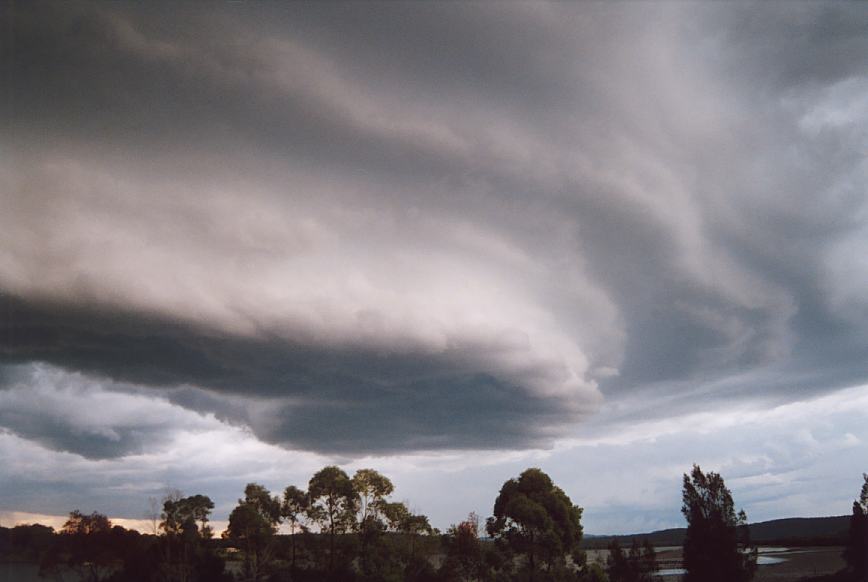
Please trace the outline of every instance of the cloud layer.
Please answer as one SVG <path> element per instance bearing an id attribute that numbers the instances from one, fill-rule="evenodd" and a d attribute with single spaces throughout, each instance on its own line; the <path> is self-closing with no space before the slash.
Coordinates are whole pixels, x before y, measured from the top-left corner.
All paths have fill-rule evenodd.
<path id="1" fill-rule="evenodd" d="M 549 448 L 590 428 L 607 435 L 702 412 L 771 408 L 814 398 L 868 381 L 867 219 L 864 187 L 868 172 L 868 45 L 866 12 L 850 5 L 520 4 L 309 4 L 173 8 L 173 14 L 129 5 L 16 5 L 3 59 L 4 97 L 0 166 L 0 422 L 8 450 L 29 445 L 114 462 L 164 449 L 191 431 L 241 432 L 282 449 L 352 456 L 461 450 Z"/>

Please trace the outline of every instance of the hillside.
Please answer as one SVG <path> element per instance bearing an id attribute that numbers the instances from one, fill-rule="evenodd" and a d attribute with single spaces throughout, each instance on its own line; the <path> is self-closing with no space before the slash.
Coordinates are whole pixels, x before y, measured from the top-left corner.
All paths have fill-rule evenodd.
<path id="1" fill-rule="evenodd" d="M 834 545 L 843 544 L 847 534 L 850 516 L 841 516 L 806 518 L 788 518 L 749 524 L 751 540 L 760 544 L 803 545 Z M 622 545 L 629 545 L 633 539 L 643 540 L 647 539 L 656 546 L 682 546 L 686 528 L 674 528 L 645 533 L 614 536 L 587 536 L 583 541 L 583 548 L 605 548 L 614 538 Z"/>

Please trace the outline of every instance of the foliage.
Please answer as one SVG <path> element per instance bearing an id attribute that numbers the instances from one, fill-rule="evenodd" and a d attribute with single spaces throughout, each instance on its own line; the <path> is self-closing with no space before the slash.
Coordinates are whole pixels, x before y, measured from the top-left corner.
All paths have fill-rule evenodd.
<path id="1" fill-rule="evenodd" d="M 343 470 L 336 466 L 327 466 L 312 476 L 309 482 L 308 489 L 310 500 L 308 515 L 311 520 L 319 524 L 323 530 L 329 533 L 329 569 L 334 571 L 336 556 L 336 536 L 354 529 L 356 524 L 357 495 L 350 478 Z"/>
<path id="2" fill-rule="evenodd" d="M 713 471 L 704 475 L 699 466 L 694 465 L 691 474 L 683 476 L 683 501 L 682 512 L 688 523 L 683 552 L 684 567 L 687 571 L 684 582 L 743 582 L 751 579 L 756 569 L 756 552 L 747 553 L 749 540 L 740 545 L 738 537 L 740 526 L 746 532 L 746 516 L 743 511 L 736 514 L 732 497 L 721 476 Z"/>
<path id="3" fill-rule="evenodd" d="M 234 542 L 239 544 L 244 554 L 244 574 L 253 581 L 261 580 L 266 574 L 273 556 L 273 540 L 280 518 L 281 504 L 278 498 L 272 497 L 269 491 L 262 485 L 251 483 L 245 487 L 245 498 L 240 500 L 230 515 L 228 528 L 224 535 Z"/>
<path id="4" fill-rule="evenodd" d="M 296 536 L 297 530 L 302 533 L 306 533 L 305 517 L 310 505 L 310 499 L 307 493 L 295 486 L 291 485 L 285 488 L 280 510 L 281 517 L 285 523 L 289 524 L 290 532 L 291 556 L 291 568 L 295 572 L 297 561 L 297 541 Z"/>
<path id="5" fill-rule="evenodd" d="M 159 543 L 160 551 L 161 578 L 181 582 L 215 579 L 223 570 L 223 562 L 212 552 L 208 549 L 204 542 L 212 538 L 213 530 L 208 524 L 215 503 L 208 497 L 203 495 L 184 496 L 175 490 L 164 498 L 160 527 L 164 534 Z"/>
<path id="6" fill-rule="evenodd" d="M 352 479 L 352 484 L 359 501 L 360 523 L 370 516 L 378 517 L 384 500 L 394 491 L 394 486 L 389 479 L 373 469 L 358 469 Z"/>
<path id="7" fill-rule="evenodd" d="M 483 558 L 483 550 L 478 535 L 478 523 L 471 514 L 468 519 L 456 525 L 451 526 L 442 539 L 446 555 L 445 561 L 441 570 L 449 580 L 468 581 L 482 579 L 485 573 L 485 564 Z"/>
<path id="8" fill-rule="evenodd" d="M 853 503 L 848 535 L 848 541 L 844 551 L 844 557 L 847 564 L 847 570 L 852 579 L 858 582 L 868 581 L 868 474 L 863 474 L 863 483 L 860 495 Z"/>
<path id="9" fill-rule="evenodd" d="M 113 532 L 111 521 L 103 514 L 96 512 L 84 514 L 77 509 L 69 514 L 69 518 L 61 529 L 58 541 L 44 557 L 41 566 L 41 574 L 59 575 L 64 568 L 74 571 L 79 579 L 91 582 L 107 580 L 117 567 L 118 556 L 117 549 L 118 532 Z"/>
<path id="10" fill-rule="evenodd" d="M 500 547 L 511 554 L 524 557 L 528 578 L 532 581 L 539 568 L 548 572 L 565 570 L 566 558 L 577 549 L 582 536 L 581 516 L 583 509 L 572 504 L 570 498 L 540 469 L 526 469 L 517 479 L 511 479 L 503 485 L 494 505 L 494 516 L 488 520 L 487 531 L 495 539 Z"/>
<path id="11" fill-rule="evenodd" d="M 646 539 L 641 549 L 635 538 L 628 553 L 624 552 L 617 540 L 613 540 L 609 547 L 609 555 L 607 559 L 608 577 L 611 582 L 651 582 L 659 568 L 656 561 L 656 553 L 652 545 Z"/>

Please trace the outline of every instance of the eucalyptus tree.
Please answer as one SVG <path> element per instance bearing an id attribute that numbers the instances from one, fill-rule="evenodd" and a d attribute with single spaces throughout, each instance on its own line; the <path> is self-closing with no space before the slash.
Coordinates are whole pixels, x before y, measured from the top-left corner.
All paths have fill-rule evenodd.
<path id="1" fill-rule="evenodd" d="M 308 517 L 320 526 L 322 530 L 328 532 L 329 538 L 329 568 L 334 570 L 335 560 L 335 548 L 336 536 L 353 530 L 356 525 L 356 514 L 358 507 L 358 497 L 352 481 L 348 475 L 343 470 L 336 466 L 328 466 L 315 473 L 309 482 L 308 489 L 310 500 L 310 505 L 307 510 Z"/>
<path id="2" fill-rule="evenodd" d="M 543 568 L 549 572 L 565 570 L 566 558 L 576 552 L 583 533 L 581 523 L 582 509 L 573 504 L 565 492 L 554 484 L 550 477 L 538 468 L 526 469 L 517 479 L 511 479 L 504 483 L 494 504 L 494 516 L 488 520 L 487 531 L 501 548 L 510 554 L 524 557 L 529 581 L 533 581 L 538 569 Z"/>
<path id="3" fill-rule="evenodd" d="M 280 499 L 273 497 L 263 485 L 251 483 L 246 486 L 244 499 L 239 499 L 238 504 L 229 515 L 229 524 L 225 536 L 240 545 L 244 555 L 244 567 L 246 576 L 254 582 L 263 579 L 270 565 L 273 553 L 273 541 L 280 520 L 281 506 Z"/>
<path id="4" fill-rule="evenodd" d="M 694 465 L 690 475 L 683 475 L 683 501 L 682 512 L 688 523 L 683 550 L 683 560 L 686 571 L 685 582 L 744 582 L 751 579 L 756 569 L 756 553 L 746 552 L 748 543 L 740 544 L 739 529 L 746 529 L 747 516 L 743 511 L 736 513 L 733 498 L 722 477 L 716 472 L 703 473 L 698 465 Z"/>
<path id="5" fill-rule="evenodd" d="M 289 525 L 290 531 L 291 555 L 291 565 L 294 572 L 296 565 L 296 535 L 297 531 L 307 531 L 304 523 L 306 514 L 310 506 L 310 499 L 308 493 L 290 484 L 284 491 L 280 512 L 283 521 Z"/>
<path id="6" fill-rule="evenodd" d="M 854 501 L 852 508 L 852 513 L 850 521 L 848 542 L 844 552 L 844 557 L 847 564 L 847 569 L 855 582 L 868 582 L 868 474 L 863 474 L 863 483 L 859 498 Z"/>
<path id="7" fill-rule="evenodd" d="M 164 500 L 160 528 L 164 533 L 161 543 L 163 554 L 163 567 L 166 571 L 166 578 L 185 582 L 194 578 L 196 573 L 196 563 L 201 560 L 205 552 L 202 541 L 212 538 L 213 532 L 208 524 L 210 515 L 214 507 L 213 501 L 208 496 L 198 495 L 183 497 L 178 491 L 168 494 Z"/>
<path id="8" fill-rule="evenodd" d="M 393 493 L 395 487 L 389 479 L 374 469 L 358 469 L 352 479 L 352 483 L 359 500 L 359 520 L 362 524 L 368 517 L 378 518 L 382 505 L 387 497 Z"/>

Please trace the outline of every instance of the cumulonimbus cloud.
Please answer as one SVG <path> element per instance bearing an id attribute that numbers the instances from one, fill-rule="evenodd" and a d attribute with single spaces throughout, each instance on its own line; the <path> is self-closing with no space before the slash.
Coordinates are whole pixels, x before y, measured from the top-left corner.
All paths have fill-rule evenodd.
<path id="1" fill-rule="evenodd" d="M 139 8 L 106 6 L 27 7 L 16 14 L 4 148 L 11 153 L 0 164 L 0 290 L 4 297 L 2 356 L 7 363 L 42 361 L 93 376 L 169 391 L 176 402 L 248 425 L 261 439 L 303 449 L 345 452 L 543 446 L 592 413 L 604 397 L 634 402 L 637 393 L 664 390 L 681 411 L 703 406 L 707 398 L 792 398 L 865 380 L 866 308 L 847 277 L 864 242 L 865 135 L 840 120 L 864 117 L 864 45 L 846 8 L 800 8 L 782 25 L 775 9 L 748 14 L 738 7 L 542 6 L 378 7 L 376 18 L 348 5 L 226 8 L 209 15 L 188 6 L 172 22 Z M 739 376 L 767 379 L 757 386 L 738 383 Z M 745 22 L 770 34 L 745 36 Z M 779 39 L 778 48 L 756 41 L 758 37 Z"/>

